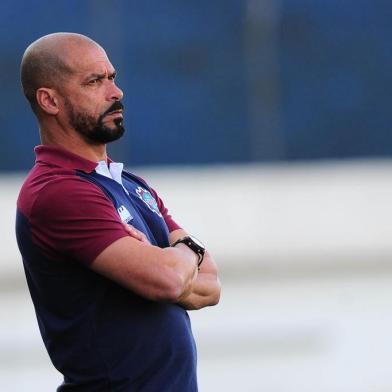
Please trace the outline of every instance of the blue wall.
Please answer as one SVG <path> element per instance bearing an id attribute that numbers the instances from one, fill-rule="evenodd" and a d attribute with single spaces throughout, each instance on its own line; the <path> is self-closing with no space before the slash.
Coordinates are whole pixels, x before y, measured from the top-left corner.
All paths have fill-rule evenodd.
<path id="1" fill-rule="evenodd" d="M 113 158 L 134 165 L 143 164 L 208 163 L 308 159 L 361 156 L 391 156 L 392 152 L 390 97 L 392 56 L 390 48 L 392 3 L 387 1 L 291 0 L 270 1 L 275 11 L 271 36 L 254 37 L 251 51 L 249 48 L 249 21 L 253 19 L 246 1 L 236 0 L 194 1 L 128 1 L 78 0 L 19 2 L 3 0 L 0 14 L 1 52 L 1 98 L 0 170 L 28 169 L 33 161 L 32 147 L 39 143 L 37 125 L 19 86 L 19 62 L 25 48 L 31 41 L 45 34 L 57 31 L 74 31 L 89 35 L 105 48 L 118 71 L 118 83 L 125 93 L 126 120 L 127 132 L 125 138 L 111 146 Z M 274 56 L 273 71 L 263 68 L 273 52 Z M 273 77 L 274 91 L 269 91 L 265 82 Z M 271 94 L 275 97 L 272 103 L 268 101 Z"/>
<path id="2" fill-rule="evenodd" d="M 291 159 L 366 156 L 391 156 L 392 152 L 391 76 L 392 64 L 392 52 L 390 43 L 392 38 L 392 1 L 368 0 L 347 1 L 333 0 L 323 1 L 301 0 L 291 1 L 285 0 L 282 9 L 279 44 L 281 89 L 281 116 L 283 123 L 282 131 L 287 144 L 287 159 Z"/>

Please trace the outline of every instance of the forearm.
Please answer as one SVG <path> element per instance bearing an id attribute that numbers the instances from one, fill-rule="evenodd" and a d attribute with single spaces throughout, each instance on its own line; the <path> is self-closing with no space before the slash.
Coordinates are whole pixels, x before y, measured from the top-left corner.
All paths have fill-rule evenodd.
<path id="1" fill-rule="evenodd" d="M 195 310 L 203 308 L 203 307 L 216 305 L 219 301 L 220 297 L 221 287 L 220 281 L 218 277 L 218 272 L 216 264 L 209 253 L 207 251 L 199 272 L 195 280 L 193 281 L 191 290 L 189 294 L 181 296 L 178 302 L 181 306 L 188 310 Z"/>
<path id="2" fill-rule="evenodd" d="M 91 267 L 96 271 L 147 298 L 154 300 L 175 302 L 187 309 L 196 309 L 217 304 L 220 297 L 220 284 L 216 265 L 210 254 L 206 252 L 199 272 L 197 267 L 198 257 L 195 252 L 183 243 L 179 243 L 175 247 L 159 248 L 150 244 L 144 234 L 140 232 L 131 226 L 124 224 L 124 228 L 132 238 L 124 238 L 119 240 L 103 252 L 94 262 Z M 182 229 L 171 233 L 170 242 L 186 234 Z"/>
<path id="3" fill-rule="evenodd" d="M 162 251 L 166 256 L 162 261 L 162 266 L 166 269 L 169 274 L 175 271 L 175 276 L 180 278 L 180 284 L 174 285 L 179 289 L 177 296 L 174 296 L 174 302 L 180 301 L 180 298 L 184 298 L 189 295 L 192 289 L 192 284 L 195 280 L 198 274 L 197 263 L 198 259 L 194 253 L 188 247 L 183 244 L 178 244 L 175 248 L 171 247 L 162 249 Z M 131 237 L 147 244 L 150 244 L 145 234 L 136 229 L 132 226 L 124 223 L 124 227 Z M 183 262 L 187 258 L 188 268 L 184 269 Z M 180 255 L 180 264 L 179 261 L 178 255 Z M 173 278 L 169 280 L 173 281 Z"/>
<path id="4" fill-rule="evenodd" d="M 163 251 L 169 254 L 166 264 L 167 268 L 171 270 L 178 271 L 179 276 L 182 278 L 182 283 L 178 285 L 179 289 L 178 294 L 175 298 L 175 302 L 189 295 L 192 290 L 193 285 L 196 280 L 198 275 L 198 271 L 197 264 L 198 259 L 194 253 L 186 246 L 182 244 L 178 244 L 175 248 L 165 248 Z M 173 252 L 180 253 L 180 257 L 171 259 Z M 186 268 L 184 268 L 184 261 L 186 261 Z"/>
<path id="5" fill-rule="evenodd" d="M 215 305 L 219 302 L 221 289 L 221 285 L 219 279 L 215 276 L 211 274 L 199 272 L 197 277 L 192 284 L 192 287 L 190 293 L 181 297 L 178 302 L 182 307 L 188 310 L 197 310 L 209 306 Z"/>
<path id="6" fill-rule="evenodd" d="M 90 268 L 99 273 L 144 297 L 152 300 L 176 302 L 190 291 L 197 274 L 197 257 L 188 247 L 160 248 L 131 237 L 123 237 L 109 246 L 91 263 Z"/>

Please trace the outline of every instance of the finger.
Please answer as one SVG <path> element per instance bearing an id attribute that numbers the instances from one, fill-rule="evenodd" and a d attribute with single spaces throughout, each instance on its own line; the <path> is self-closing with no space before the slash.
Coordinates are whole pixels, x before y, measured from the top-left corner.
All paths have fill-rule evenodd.
<path id="1" fill-rule="evenodd" d="M 144 233 L 141 233 L 141 237 L 142 237 L 141 241 L 146 243 L 150 243 L 147 237 Z"/>
<path id="2" fill-rule="evenodd" d="M 132 227 L 130 229 L 130 234 L 136 239 L 140 240 L 140 241 L 142 240 L 142 236 L 140 232 L 136 229 Z"/>
<path id="3" fill-rule="evenodd" d="M 150 242 L 146 235 L 142 232 L 137 229 L 131 225 L 126 223 L 123 223 L 123 225 L 129 235 L 138 240 L 142 242 L 150 244 Z"/>
<path id="4" fill-rule="evenodd" d="M 131 226 L 126 223 L 123 223 L 123 226 L 127 233 L 131 235 L 132 233 L 132 231 Z"/>
<path id="5" fill-rule="evenodd" d="M 137 239 L 141 240 L 141 236 L 139 231 L 132 226 L 128 224 L 124 223 L 123 224 L 123 225 L 128 234 Z"/>

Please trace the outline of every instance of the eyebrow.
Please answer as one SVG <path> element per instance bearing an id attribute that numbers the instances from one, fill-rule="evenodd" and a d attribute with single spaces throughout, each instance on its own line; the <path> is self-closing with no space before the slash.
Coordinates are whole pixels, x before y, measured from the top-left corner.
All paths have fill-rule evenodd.
<path id="1" fill-rule="evenodd" d="M 89 81 L 89 80 L 97 78 L 98 79 L 104 79 L 106 77 L 110 78 L 111 77 L 115 78 L 114 77 L 118 74 L 116 73 L 118 72 L 114 71 L 107 74 L 105 73 L 93 73 L 89 75 L 85 78 L 85 81 Z"/>

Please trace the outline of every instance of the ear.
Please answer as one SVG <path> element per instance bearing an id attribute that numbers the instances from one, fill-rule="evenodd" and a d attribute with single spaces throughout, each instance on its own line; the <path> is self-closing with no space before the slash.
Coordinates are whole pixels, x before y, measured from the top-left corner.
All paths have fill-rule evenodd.
<path id="1" fill-rule="evenodd" d="M 57 94 L 56 93 L 54 89 L 48 88 L 39 88 L 36 92 L 36 99 L 39 107 L 46 113 L 52 115 L 56 115 L 59 111 Z"/>

